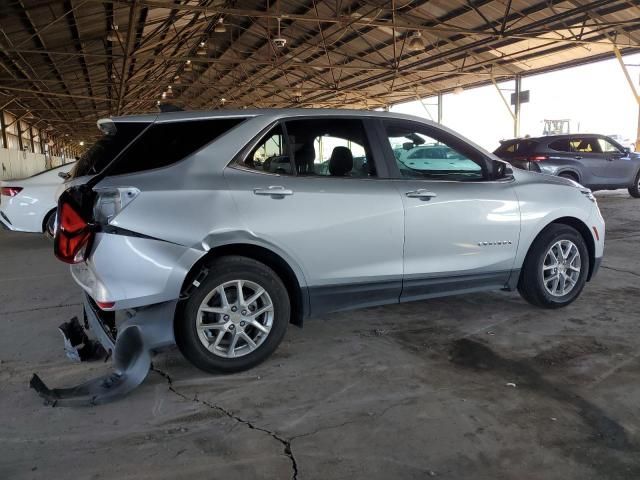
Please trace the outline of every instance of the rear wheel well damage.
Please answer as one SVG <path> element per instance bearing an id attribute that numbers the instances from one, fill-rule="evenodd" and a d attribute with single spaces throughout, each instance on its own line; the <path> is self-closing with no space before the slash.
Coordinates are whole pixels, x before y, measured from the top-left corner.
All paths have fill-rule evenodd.
<path id="1" fill-rule="evenodd" d="M 594 270 L 595 262 L 595 242 L 588 226 L 583 222 L 577 218 L 573 217 L 561 217 L 546 225 L 538 234 L 531 244 L 532 246 L 545 229 L 546 230 L 551 225 L 557 224 L 569 226 L 575 229 L 583 238 L 587 246 L 589 257 L 589 272 L 587 278 L 588 282 L 591 278 Z"/>
<path id="2" fill-rule="evenodd" d="M 293 270 L 281 256 L 266 248 L 249 244 L 231 244 L 217 247 L 210 250 L 192 267 L 186 277 L 181 290 L 182 295 L 187 294 L 192 287 L 194 281 L 205 272 L 206 268 L 215 259 L 230 255 L 247 257 L 263 263 L 275 271 L 282 281 L 287 289 L 291 302 L 291 316 L 290 323 L 302 327 L 305 310 L 305 298 L 303 291 Z M 176 316 L 180 309 L 180 305 L 176 311 Z"/>
<path id="3" fill-rule="evenodd" d="M 42 232 L 45 233 L 47 232 L 47 225 L 51 215 L 55 215 L 57 208 L 58 207 L 54 207 L 54 208 L 47 212 L 44 217 L 42 223 Z"/>

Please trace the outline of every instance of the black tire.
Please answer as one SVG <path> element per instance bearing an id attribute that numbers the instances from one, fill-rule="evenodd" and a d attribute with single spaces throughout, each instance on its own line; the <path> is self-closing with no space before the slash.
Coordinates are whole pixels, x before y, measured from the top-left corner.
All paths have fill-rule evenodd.
<path id="1" fill-rule="evenodd" d="M 635 178 L 634 183 L 634 185 L 628 188 L 628 191 L 631 196 L 635 198 L 640 198 L 640 171 L 639 171 Z"/>
<path id="2" fill-rule="evenodd" d="M 175 327 L 176 342 L 181 352 L 193 365 L 208 373 L 233 373 L 251 368 L 262 362 L 274 352 L 284 337 L 290 318 L 290 300 L 286 287 L 276 273 L 269 267 L 253 259 L 240 256 L 227 256 L 215 260 L 208 265 L 209 273 L 193 293 L 181 304 L 176 316 Z M 197 326 L 199 309 L 206 296 L 222 284 L 235 280 L 242 280 L 254 283 L 263 288 L 270 298 L 273 306 L 273 317 L 270 331 L 261 343 L 251 352 L 239 357 L 229 358 L 217 355 L 207 348 L 199 338 Z M 239 324 L 235 332 L 239 331 Z"/>
<path id="3" fill-rule="evenodd" d="M 573 173 L 568 172 L 564 172 L 557 175 L 560 177 L 572 180 L 579 183 L 579 179 L 577 175 Z"/>
<path id="4" fill-rule="evenodd" d="M 54 226 L 56 214 L 56 209 L 52 209 L 46 216 L 43 222 L 43 233 L 48 237 L 52 239 L 55 233 L 54 230 Z"/>
<path id="5" fill-rule="evenodd" d="M 570 226 L 559 224 L 551 224 L 541 232 L 531 246 L 524 262 L 518 285 L 518 291 L 524 299 L 533 305 L 545 308 L 558 308 L 566 306 L 573 302 L 580 294 L 585 284 L 588 275 L 590 264 L 589 253 L 584 239 L 580 233 Z M 569 240 L 577 247 L 580 257 L 580 273 L 574 286 L 565 296 L 553 296 L 545 287 L 543 277 L 543 267 L 546 255 L 554 244 L 562 240 Z"/>

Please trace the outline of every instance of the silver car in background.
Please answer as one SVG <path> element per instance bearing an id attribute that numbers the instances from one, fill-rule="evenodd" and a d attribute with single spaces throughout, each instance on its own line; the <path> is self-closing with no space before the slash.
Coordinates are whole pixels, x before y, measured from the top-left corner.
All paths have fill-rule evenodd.
<path id="1" fill-rule="evenodd" d="M 448 129 L 415 117 L 385 112 L 295 109 L 187 112 L 106 119 L 98 123 L 105 136 L 79 163 L 73 174 L 91 180 L 68 189 L 61 197 L 54 253 L 71 266 L 72 276 L 85 292 L 84 303 L 88 325 L 108 350 L 114 350 L 117 380 L 126 390 L 144 379 L 153 352 L 176 343 L 187 359 L 206 372 L 234 372 L 252 367 L 267 358 L 279 345 L 290 322 L 301 327 L 304 319 L 337 311 L 488 290 L 518 290 L 529 303 L 546 308 L 563 307 L 574 301 L 597 270 L 604 252 L 604 222 L 591 192 L 572 181 L 509 168 L 506 163 Z M 421 145 L 438 150 L 438 158 L 419 162 L 417 169 L 397 151 L 421 150 Z"/>

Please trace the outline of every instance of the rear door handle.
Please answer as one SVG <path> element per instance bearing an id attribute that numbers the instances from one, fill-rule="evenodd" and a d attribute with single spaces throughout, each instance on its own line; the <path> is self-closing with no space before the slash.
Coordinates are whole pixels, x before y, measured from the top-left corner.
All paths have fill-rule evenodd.
<path id="1" fill-rule="evenodd" d="M 575 159 L 579 160 L 583 158 L 582 156 L 578 155 L 577 156 L 576 154 Z"/>
<path id="2" fill-rule="evenodd" d="M 252 192 L 256 195 L 266 196 L 270 196 L 273 198 L 281 198 L 285 196 L 293 195 L 293 190 L 284 188 L 283 186 L 270 186 L 267 188 L 254 188 Z"/>
<path id="3" fill-rule="evenodd" d="M 423 189 L 420 189 L 412 191 L 406 192 L 406 196 L 410 198 L 417 198 L 421 199 L 426 200 L 436 197 L 437 197 L 437 194 L 433 192 Z"/>

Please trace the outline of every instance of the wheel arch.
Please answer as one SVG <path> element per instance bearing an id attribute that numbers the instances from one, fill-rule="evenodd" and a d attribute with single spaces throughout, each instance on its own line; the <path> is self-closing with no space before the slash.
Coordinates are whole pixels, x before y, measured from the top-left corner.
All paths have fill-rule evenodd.
<path id="1" fill-rule="evenodd" d="M 594 270 L 595 262 L 595 242 L 588 226 L 581 220 L 575 217 L 567 216 L 563 216 L 555 219 L 542 228 L 531 243 L 527 255 L 528 256 L 532 246 L 546 229 L 551 225 L 557 224 L 569 226 L 575 229 L 584 239 L 589 255 L 589 270 L 587 278 L 587 281 L 590 281 Z"/>
<path id="2" fill-rule="evenodd" d="M 204 267 L 214 259 L 232 255 L 247 257 L 263 263 L 275 271 L 286 286 L 291 302 L 291 323 L 302 328 L 304 318 L 309 314 L 307 290 L 290 264 L 279 254 L 263 246 L 244 243 L 233 243 L 217 246 L 212 248 L 192 266 L 184 280 L 181 290 L 182 294 L 186 294 L 196 278 L 200 275 Z"/>
<path id="3" fill-rule="evenodd" d="M 48 220 L 53 213 L 54 215 L 57 209 L 57 206 L 47 211 L 43 218 L 41 228 L 42 226 L 42 232 L 46 234 L 46 227 Z"/>
<path id="4" fill-rule="evenodd" d="M 581 183 L 583 180 L 581 173 L 576 169 L 571 167 L 563 167 L 557 171 L 556 176 L 560 176 L 563 174 L 569 174 L 575 176 L 578 183 Z"/>

